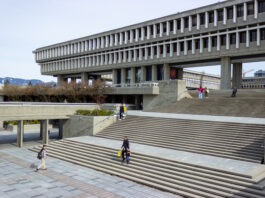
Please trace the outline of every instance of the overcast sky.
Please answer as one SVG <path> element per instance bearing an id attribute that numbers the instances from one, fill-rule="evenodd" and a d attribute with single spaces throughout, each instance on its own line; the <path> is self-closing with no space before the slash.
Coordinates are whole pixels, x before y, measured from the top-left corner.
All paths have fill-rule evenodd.
<path id="1" fill-rule="evenodd" d="M 40 73 L 40 67 L 35 63 L 34 59 L 33 50 L 40 47 L 97 33 L 133 24 L 183 11 L 218 2 L 218 0 L 0 0 L 0 77 L 17 77 L 29 79 L 40 79 L 46 81 L 57 80 L 49 76 L 42 76 Z M 258 62 L 260 63 L 244 64 L 244 70 L 255 69 L 255 71 L 259 69 L 265 68 L 265 62 Z M 219 75 L 220 71 L 219 67 L 212 67 L 196 68 L 197 71 L 202 71 Z M 253 75 L 252 71 L 249 75 Z"/>

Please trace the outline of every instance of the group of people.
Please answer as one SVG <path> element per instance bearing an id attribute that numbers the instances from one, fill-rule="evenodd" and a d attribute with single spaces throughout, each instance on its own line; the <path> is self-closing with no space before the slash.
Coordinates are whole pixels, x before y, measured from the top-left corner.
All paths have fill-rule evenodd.
<path id="1" fill-rule="evenodd" d="M 199 99 L 202 99 L 203 97 L 203 92 L 205 94 L 205 98 L 208 98 L 209 93 L 209 89 L 207 87 L 203 88 L 200 86 L 200 88 L 198 90 L 199 96 L 198 94 Z"/>

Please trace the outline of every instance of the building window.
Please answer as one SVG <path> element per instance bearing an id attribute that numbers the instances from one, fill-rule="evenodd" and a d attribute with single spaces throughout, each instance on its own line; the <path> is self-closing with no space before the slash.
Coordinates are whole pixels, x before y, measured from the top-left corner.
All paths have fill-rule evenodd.
<path id="1" fill-rule="evenodd" d="M 153 25 L 151 25 L 150 28 L 150 34 L 153 35 Z"/>
<path id="2" fill-rule="evenodd" d="M 147 66 L 146 69 L 146 81 L 152 81 L 152 66 Z"/>
<path id="3" fill-rule="evenodd" d="M 165 23 L 163 23 L 163 33 L 166 33 L 167 31 L 167 24 Z"/>
<path id="4" fill-rule="evenodd" d="M 173 43 L 173 52 L 177 52 L 177 43 Z"/>
<path id="5" fill-rule="evenodd" d="M 156 24 L 157 32 L 157 34 L 160 34 L 160 24 Z"/>
<path id="6" fill-rule="evenodd" d="M 196 49 L 200 49 L 200 39 L 196 39 L 195 42 L 195 47 Z"/>
<path id="7" fill-rule="evenodd" d="M 246 32 L 241 32 L 239 33 L 240 39 L 240 43 L 246 43 Z"/>
<path id="8" fill-rule="evenodd" d="M 200 16 L 200 24 L 203 25 L 205 24 L 205 13 L 201 13 Z"/>
<path id="9" fill-rule="evenodd" d="M 188 41 L 187 42 L 188 50 L 192 50 L 192 41 L 190 40 Z"/>
<path id="10" fill-rule="evenodd" d="M 249 2 L 247 5 L 247 14 L 249 15 L 253 15 L 254 13 L 254 3 L 253 2 Z"/>
<path id="11" fill-rule="evenodd" d="M 185 17 L 184 20 L 184 27 L 187 28 L 189 27 L 189 17 Z"/>
<path id="12" fill-rule="evenodd" d="M 163 65 L 157 65 L 157 80 L 159 81 L 163 80 Z"/>
<path id="13" fill-rule="evenodd" d="M 265 12 L 265 0 L 260 0 L 258 4 L 259 13 Z"/>
<path id="14" fill-rule="evenodd" d="M 204 48 L 208 48 L 208 38 L 203 38 L 203 46 Z"/>
<path id="15" fill-rule="evenodd" d="M 209 23 L 213 23 L 214 21 L 214 12 L 212 11 L 213 12 L 209 12 Z"/>
<path id="16" fill-rule="evenodd" d="M 169 53 L 170 53 L 170 44 L 167 44 L 166 47 L 166 52 Z"/>
<path id="17" fill-rule="evenodd" d="M 158 46 L 160 47 L 160 54 L 163 54 L 164 50 L 164 49 L 163 45 Z"/>
<path id="18" fill-rule="evenodd" d="M 173 21 L 174 20 L 170 21 L 170 31 L 172 32 L 173 31 L 173 27 L 174 25 Z"/>
<path id="19" fill-rule="evenodd" d="M 126 83 L 129 84 L 130 84 L 131 80 L 131 70 L 132 69 L 128 68 L 126 70 Z"/>
<path id="20" fill-rule="evenodd" d="M 233 7 L 229 7 L 228 9 L 227 7 L 227 19 L 233 19 Z"/>
<path id="21" fill-rule="evenodd" d="M 223 10 L 218 10 L 218 21 L 223 21 Z"/>
<path id="22" fill-rule="evenodd" d="M 230 44 L 236 44 L 236 33 L 232 33 L 234 34 L 230 34 Z"/>
<path id="23" fill-rule="evenodd" d="M 180 42 L 180 51 L 184 51 L 184 42 Z"/>
<path id="24" fill-rule="evenodd" d="M 121 84 L 121 69 L 118 69 L 117 72 L 117 84 Z"/>
<path id="25" fill-rule="evenodd" d="M 212 38 L 212 47 L 217 47 L 217 36 L 213 37 Z"/>
<path id="26" fill-rule="evenodd" d="M 237 17 L 243 17 L 244 13 L 244 6 L 242 5 L 238 5 L 237 8 Z"/>
<path id="27" fill-rule="evenodd" d="M 177 20 L 177 29 L 180 30 L 181 28 L 181 20 L 179 20 L 181 19 Z"/>
<path id="28" fill-rule="evenodd" d="M 145 38 L 146 36 L 147 38 L 147 27 L 144 27 Z"/>
<path id="29" fill-rule="evenodd" d="M 260 30 L 260 34 L 261 40 L 265 40 L 265 28 L 264 28 Z"/>
<path id="30" fill-rule="evenodd" d="M 135 81 L 136 83 L 140 83 L 141 81 L 141 67 L 137 67 L 135 70 Z"/>
<path id="31" fill-rule="evenodd" d="M 192 25 L 193 27 L 197 25 L 197 17 L 198 16 L 194 15 L 192 17 Z"/>
<path id="32" fill-rule="evenodd" d="M 257 30 L 251 30 L 250 33 L 250 41 L 252 42 L 257 41 Z"/>

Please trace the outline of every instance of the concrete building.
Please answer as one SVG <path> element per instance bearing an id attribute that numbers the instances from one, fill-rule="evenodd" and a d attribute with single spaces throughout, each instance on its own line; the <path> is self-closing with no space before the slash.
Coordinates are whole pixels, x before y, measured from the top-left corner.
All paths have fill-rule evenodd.
<path id="1" fill-rule="evenodd" d="M 41 67 L 41 74 L 56 76 L 59 84 L 69 78 L 73 81 L 80 77 L 84 82 L 91 78 L 97 78 L 103 74 L 112 74 L 113 91 L 108 94 L 121 95 L 132 95 L 139 96 L 144 98 L 161 95 L 160 91 L 156 87 L 160 86 L 160 81 L 176 80 L 174 82 L 183 86 L 173 85 L 179 88 L 177 95 L 181 95 L 185 89 L 182 84 L 183 76 L 183 68 L 194 67 L 198 66 L 221 65 L 221 89 L 230 89 L 232 86 L 240 88 L 242 80 L 242 64 L 246 62 L 261 61 L 265 61 L 265 0 L 230 0 L 203 7 L 144 22 L 121 28 L 69 41 L 64 42 L 36 49 L 34 52 L 36 61 Z M 134 87 L 134 89 L 124 89 L 124 87 Z"/>
<path id="2" fill-rule="evenodd" d="M 265 77 L 265 70 L 259 70 L 254 73 L 254 77 Z"/>

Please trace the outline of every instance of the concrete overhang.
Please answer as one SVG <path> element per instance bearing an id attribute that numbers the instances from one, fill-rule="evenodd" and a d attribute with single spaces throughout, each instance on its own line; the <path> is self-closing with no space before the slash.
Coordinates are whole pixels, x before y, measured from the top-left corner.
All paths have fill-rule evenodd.
<path id="1" fill-rule="evenodd" d="M 159 95 L 159 87 L 157 86 L 153 86 L 155 87 L 115 87 L 109 88 L 106 90 L 106 94 L 111 95 Z"/>

